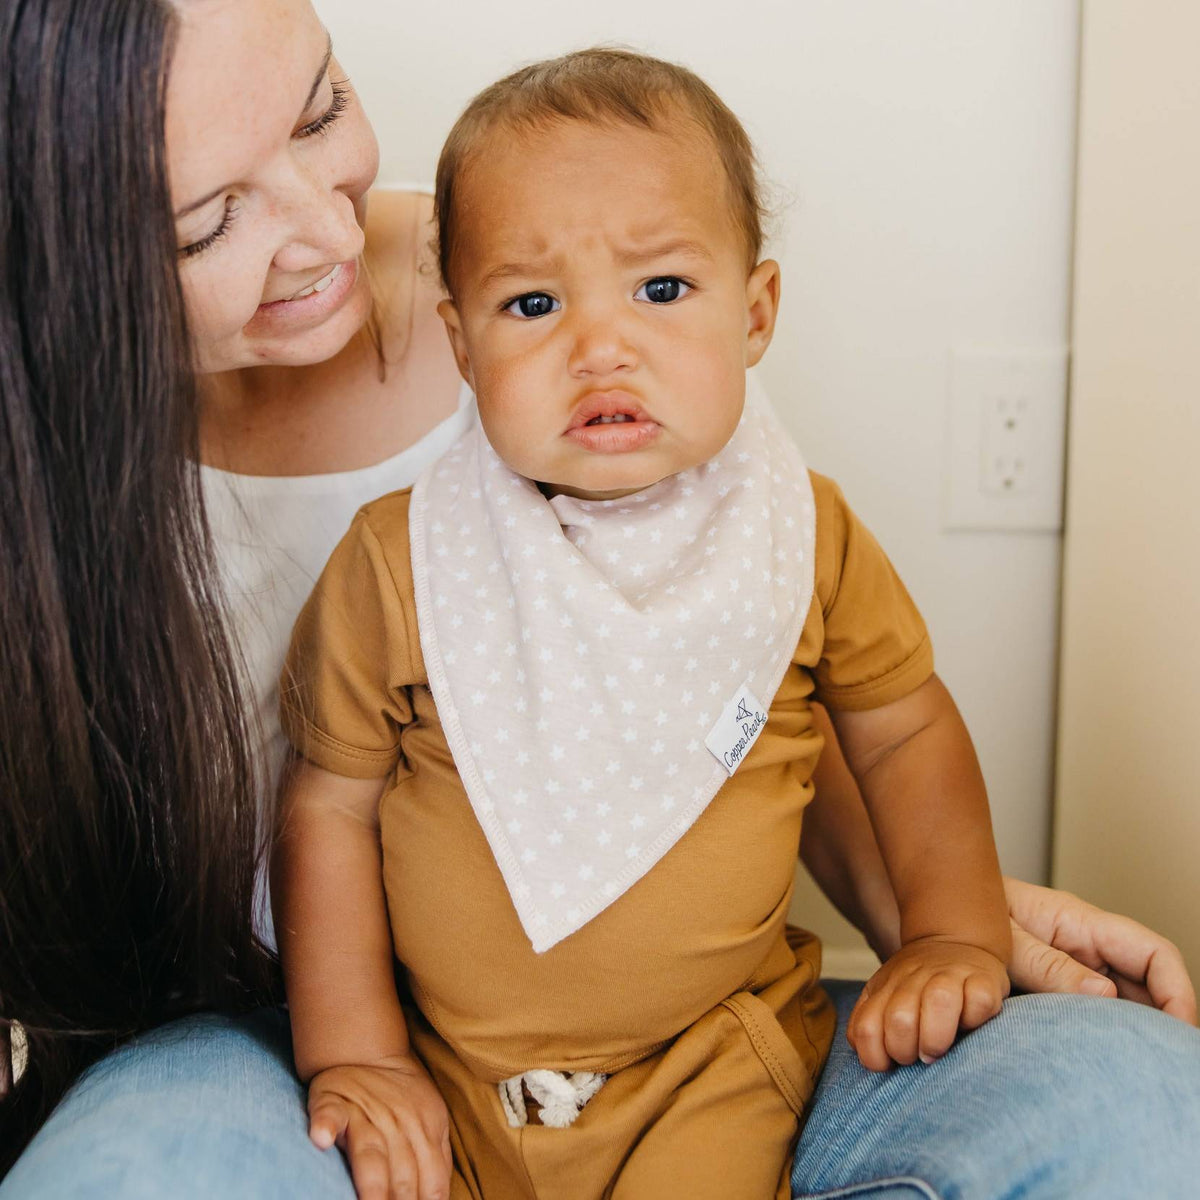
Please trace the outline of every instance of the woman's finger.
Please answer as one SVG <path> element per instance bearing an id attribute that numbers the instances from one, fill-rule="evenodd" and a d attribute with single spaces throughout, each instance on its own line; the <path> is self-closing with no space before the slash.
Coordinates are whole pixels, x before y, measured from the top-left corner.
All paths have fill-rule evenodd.
<path id="1" fill-rule="evenodd" d="M 1131 984 L 1141 981 L 1152 1005 L 1190 1024 L 1197 1024 L 1196 993 L 1180 952 L 1173 943 L 1133 919 L 1103 910 L 1068 893 L 1006 878 L 1005 887 L 1014 924 L 1014 970 L 1010 971 L 1014 982 L 1030 991 L 1079 991 L 1112 996 L 1115 990 L 1095 981 L 1105 977 L 1086 970 L 1087 965 L 1103 969 L 1109 974 L 1122 976 Z M 1079 971 L 1036 948 L 1047 944 L 1083 963 L 1085 970 Z M 1022 935 L 1024 964 L 1017 961 L 1017 933 Z M 1025 939 L 1030 933 L 1035 937 L 1033 950 Z M 1135 996 L 1134 988 L 1128 988 L 1129 998 Z"/>
<path id="2" fill-rule="evenodd" d="M 1095 909 L 1092 934 L 1093 943 L 1113 972 L 1131 983 L 1144 984 L 1148 1003 L 1194 1026 L 1197 1022 L 1196 993 L 1180 952 L 1174 944 L 1132 919 Z"/>
<path id="3" fill-rule="evenodd" d="M 1127 979 L 1119 974 L 1112 977 L 1120 998 L 1153 1007 L 1157 1007 L 1149 990 L 1142 982 Z"/>
<path id="4" fill-rule="evenodd" d="M 1111 980 L 1084 965 L 1069 954 L 1050 945 L 1014 923 L 1012 931 L 1012 951 L 1009 963 L 1009 973 L 1013 984 L 1024 991 L 1084 994 L 1117 997 L 1117 988 Z"/>

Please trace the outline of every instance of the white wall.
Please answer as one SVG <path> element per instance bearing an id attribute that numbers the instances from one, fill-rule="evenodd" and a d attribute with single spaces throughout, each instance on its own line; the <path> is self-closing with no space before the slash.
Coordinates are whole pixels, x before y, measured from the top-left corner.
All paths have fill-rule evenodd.
<path id="1" fill-rule="evenodd" d="M 401 0 L 317 0 L 381 138 L 385 179 L 430 180 L 441 139 L 469 95 L 518 63 L 600 41 L 618 41 L 685 62 L 710 81 L 742 118 L 759 147 L 767 173 L 786 200 L 773 250 L 783 263 L 785 300 L 777 339 L 763 366 L 766 382 L 812 464 L 835 476 L 893 556 L 931 624 L 942 672 L 974 732 L 988 779 L 1004 866 L 1031 879 L 1045 878 L 1049 821 L 1059 544 L 1057 535 L 944 533 L 941 528 L 942 447 L 950 347 L 1053 347 L 1067 343 L 1078 13 L 1074 0 L 772 0 L 739 4 L 702 0 L 606 0 L 605 4 L 531 0 L 515 5 L 473 0 L 426 6 Z"/>

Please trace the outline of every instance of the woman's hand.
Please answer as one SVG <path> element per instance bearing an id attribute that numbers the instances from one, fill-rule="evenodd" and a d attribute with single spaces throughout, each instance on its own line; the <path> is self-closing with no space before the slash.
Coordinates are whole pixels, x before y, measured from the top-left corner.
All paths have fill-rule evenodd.
<path id="1" fill-rule="evenodd" d="M 323 1150 L 336 1144 L 345 1153 L 359 1200 L 448 1200 L 452 1162 L 448 1110 L 434 1083 L 422 1065 L 411 1055 L 396 1055 L 372 1065 L 334 1066 L 321 1071 L 309 1082 L 310 1139 Z"/>
<path id="2" fill-rule="evenodd" d="M 1026 991 L 1079 993 L 1124 998 L 1151 1005 L 1194 1026 L 1197 1022 L 1196 996 L 1181 955 L 1174 944 L 1132 919 L 1108 912 L 1070 894 L 1008 878 L 1004 879 L 1012 926 L 1013 943 L 1009 971 L 1013 984 Z"/>

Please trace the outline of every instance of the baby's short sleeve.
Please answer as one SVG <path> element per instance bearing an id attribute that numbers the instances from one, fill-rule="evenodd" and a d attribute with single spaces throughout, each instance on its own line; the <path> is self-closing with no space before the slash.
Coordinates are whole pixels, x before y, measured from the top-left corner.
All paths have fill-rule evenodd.
<path id="1" fill-rule="evenodd" d="M 379 778 L 391 774 L 401 759 L 400 731 L 413 720 L 408 684 L 416 683 L 412 649 L 415 643 L 415 618 L 392 571 L 397 561 L 403 574 L 409 572 L 406 521 L 385 523 L 403 530 L 403 546 L 385 545 L 365 510 L 360 512 L 329 560 L 296 623 L 280 683 L 280 718 L 284 734 L 304 758 L 334 773 L 355 778 Z"/>
<path id="2" fill-rule="evenodd" d="M 924 621 L 883 549 L 847 504 L 839 488 L 830 480 L 813 474 L 813 485 L 817 511 L 816 590 L 824 623 L 822 651 L 814 672 L 818 699 L 832 709 L 861 710 L 876 708 L 902 698 L 926 681 L 933 673 L 933 651 Z"/>

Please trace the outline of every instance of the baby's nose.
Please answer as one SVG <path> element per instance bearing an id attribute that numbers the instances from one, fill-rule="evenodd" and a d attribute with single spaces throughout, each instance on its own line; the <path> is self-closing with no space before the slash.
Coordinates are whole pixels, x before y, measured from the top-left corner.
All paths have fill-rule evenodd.
<path id="1" fill-rule="evenodd" d="M 587 322 L 576 331 L 569 364 L 570 371 L 575 377 L 600 376 L 636 367 L 638 360 L 636 348 L 620 327 L 619 322 L 611 319 L 601 319 Z"/>

